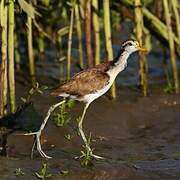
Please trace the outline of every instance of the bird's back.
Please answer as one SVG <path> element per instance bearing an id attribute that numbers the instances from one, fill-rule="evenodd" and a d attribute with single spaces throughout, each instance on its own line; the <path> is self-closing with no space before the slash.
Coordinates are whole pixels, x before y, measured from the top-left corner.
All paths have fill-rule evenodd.
<path id="1" fill-rule="evenodd" d="M 70 95 L 80 97 L 89 94 L 95 93 L 96 91 L 101 89 L 108 84 L 109 79 L 109 75 L 106 72 L 111 68 L 112 62 L 113 61 L 108 61 L 103 63 L 79 72 L 80 73 L 75 74 L 70 80 L 56 89 L 51 93 L 51 95 L 56 96 L 61 96 L 66 97 Z"/>

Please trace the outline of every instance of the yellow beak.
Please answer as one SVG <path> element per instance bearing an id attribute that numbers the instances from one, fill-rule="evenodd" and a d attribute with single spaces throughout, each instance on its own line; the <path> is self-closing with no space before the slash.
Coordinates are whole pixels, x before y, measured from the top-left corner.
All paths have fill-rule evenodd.
<path id="1" fill-rule="evenodd" d="M 142 52 L 148 52 L 147 49 L 140 47 L 137 49 Z"/>

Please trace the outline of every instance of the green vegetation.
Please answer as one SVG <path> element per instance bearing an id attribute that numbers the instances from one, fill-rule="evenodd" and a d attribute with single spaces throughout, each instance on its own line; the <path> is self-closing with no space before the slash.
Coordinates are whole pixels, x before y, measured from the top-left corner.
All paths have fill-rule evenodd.
<path id="1" fill-rule="evenodd" d="M 28 103 L 31 102 L 33 95 L 38 94 L 43 94 L 43 90 L 44 91 L 49 88 L 46 86 L 41 86 L 40 88 L 39 83 L 36 82 L 35 86 L 31 88 L 28 92 L 27 96 L 25 97 L 21 97 L 21 99 L 24 103 Z"/>
<path id="2" fill-rule="evenodd" d="M 75 102 L 73 101 L 75 100 L 69 100 L 67 101 L 65 102 L 67 103 L 63 103 L 63 104 L 59 106 L 59 108 L 55 114 L 53 116 L 53 121 L 57 127 L 61 127 L 67 125 L 71 118 L 70 117 L 70 116 L 67 111 L 68 108 L 72 108 L 73 107 Z"/>
<path id="3" fill-rule="evenodd" d="M 85 145 L 81 146 L 83 147 L 83 150 L 81 150 L 81 157 L 80 155 L 81 159 L 81 165 L 86 166 L 91 166 L 92 165 L 93 155 L 92 157 L 93 150 L 88 148 L 91 147 L 91 133 L 88 139 L 88 147 Z"/>
<path id="4" fill-rule="evenodd" d="M 53 115 L 53 120 L 56 126 L 61 127 L 65 125 L 70 121 L 70 117 L 67 111 L 66 112 L 66 107 L 69 106 L 65 103 L 63 103 L 63 104 L 59 106 L 59 108 L 58 112 Z"/>
<path id="5" fill-rule="evenodd" d="M 44 180 L 51 177 L 52 175 L 53 174 L 46 172 L 48 171 L 48 167 L 46 163 L 43 163 L 41 169 L 40 168 L 39 172 L 35 172 L 35 176 L 39 179 Z"/>
<path id="6" fill-rule="evenodd" d="M 25 175 L 25 174 L 21 168 L 17 168 L 15 171 L 15 175 L 18 177 Z"/>

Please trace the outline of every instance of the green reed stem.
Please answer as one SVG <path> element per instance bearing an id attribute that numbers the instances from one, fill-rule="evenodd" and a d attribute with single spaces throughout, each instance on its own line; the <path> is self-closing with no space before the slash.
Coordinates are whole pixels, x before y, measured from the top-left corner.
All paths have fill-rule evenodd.
<path id="1" fill-rule="evenodd" d="M 13 56 L 15 56 L 15 60 L 16 70 L 18 70 L 19 72 L 20 68 L 20 60 L 21 58 L 19 50 L 19 46 L 18 42 L 17 33 L 15 33 L 14 36 L 14 45 L 15 51 L 14 49 L 15 53 L 14 51 L 15 55 Z"/>
<path id="2" fill-rule="evenodd" d="M 67 58 L 67 79 L 69 80 L 71 76 L 71 57 L 72 41 L 73 26 L 74 22 L 74 8 L 75 2 L 73 2 L 71 9 L 70 23 L 69 28 L 68 43 Z"/>
<path id="3" fill-rule="evenodd" d="M 32 18 L 27 15 L 27 28 L 28 26 L 27 33 L 28 46 L 28 50 L 29 66 L 29 71 L 31 78 L 33 87 L 35 84 L 35 66 L 34 57 L 33 48 L 33 44 L 32 29 Z"/>
<path id="4" fill-rule="evenodd" d="M 143 21 L 143 16 L 141 6 L 141 0 L 135 0 L 135 14 L 136 30 L 136 37 L 141 47 L 143 44 L 143 26 L 144 28 Z M 146 67 L 146 63 L 147 65 L 145 55 L 143 53 L 139 52 L 140 58 L 140 64 L 139 62 L 140 68 L 140 82 L 143 89 L 143 95 L 146 96 L 147 96 L 147 82 Z"/>
<path id="5" fill-rule="evenodd" d="M 77 34 L 78 40 L 78 44 L 79 58 L 79 63 L 81 68 L 83 68 L 84 65 L 83 60 L 83 52 L 82 37 L 82 30 L 80 17 L 79 10 L 79 5 L 77 4 L 76 3 L 75 8 L 76 23 Z"/>
<path id="6" fill-rule="evenodd" d="M 10 105 L 10 109 L 12 113 L 14 113 L 16 109 L 15 91 L 15 81 L 14 64 L 14 0 L 9 0 L 8 9 L 8 63 L 8 71 L 9 85 L 9 89 Z"/>
<path id="7" fill-rule="evenodd" d="M 113 60 L 113 51 L 112 47 L 111 32 L 110 14 L 110 9 L 109 0 L 104 0 L 103 3 L 104 19 L 104 26 L 105 36 L 106 46 L 106 50 L 108 58 L 108 60 Z M 116 98 L 116 87 L 114 82 L 111 88 L 111 94 L 112 98 Z"/>
<path id="8" fill-rule="evenodd" d="M 92 0 L 93 12 L 92 17 L 93 15 L 93 22 L 94 34 L 95 50 L 95 63 L 96 65 L 100 63 L 100 30 L 99 23 L 98 10 L 99 12 L 98 5 L 98 0 Z"/>
<path id="9" fill-rule="evenodd" d="M 93 57 L 93 53 L 91 39 L 91 33 L 92 35 L 91 28 L 91 0 L 86 0 L 85 3 L 85 35 L 86 47 L 87 59 L 88 63 L 88 67 L 93 67 L 94 65 Z"/>
<path id="10" fill-rule="evenodd" d="M 142 7 L 142 11 L 145 18 L 147 19 L 151 26 L 156 32 L 157 33 L 166 40 L 168 41 L 168 33 L 167 26 L 159 19 L 146 8 L 144 7 Z M 121 2 L 125 5 L 129 7 L 135 8 L 134 7 L 134 0 L 122 0 Z M 178 37 L 172 32 L 174 40 L 176 44 L 176 47 L 177 45 L 180 49 L 180 42 Z"/>
<path id="11" fill-rule="evenodd" d="M 168 2 L 167 0 L 163 0 L 164 12 L 165 17 L 166 21 L 166 23 L 168 31 L 169 46 L 170 50 L 171 65 L 172 65 L 173 74 L 175 89 L 176 93 L 180 92 L 179 91 L 179 86 L 178 71 L 176 59 L 175 52 L 174 42 L 172 30 L 171 21 L 171 15 L 169 9 Z"/>
<path id="12" fill-rule="evenodd" d="M 0 4 L 0 17 L 1 15 L 0 23 L 2 28 L 1 37 L 1 58 L 0 75 L 0 85 L 1 83 L 0 92 L 0 117 L 1 117 L 7 113 L 7 84 L 8 86 L 7 79 L 7 7 L 8 6 L 4 5 L 4 0 L 2 0 Z"/>
<path id="13" fill-rule="evenodd" d="M 180 43 L 180 16 L 178 10 L 178 5 L 177 0 L 173 0 L 171 1 L 174 13 L 176 21 L 176 27 L 179 40 Z"/>

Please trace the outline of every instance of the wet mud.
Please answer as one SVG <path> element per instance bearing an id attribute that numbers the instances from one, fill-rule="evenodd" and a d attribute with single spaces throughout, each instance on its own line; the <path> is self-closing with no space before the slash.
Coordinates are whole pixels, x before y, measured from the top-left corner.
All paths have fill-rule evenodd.
<path id="1" fill-rule="evenodd" d="M 48 172 L 53 175 L 48 179 L 87 180 L 119 180 L 123 179 L 132 180 L 144 180 L 148 179 L 153 180 L 165 179 L 170 180 L 180 179 L 180 95 L 170 95 L 157 92 L 152 94 L 147 97 L 143 97 L 135 91 L 120 90 L 116 101 L 110 100 L 105 95 L 92 103 L 86 115 L 84 122 L 84 130 L 88 136 L 91 131 L 92 137 L 92 145 L 95 154 L 100 155 L 107 159 L 99 161 L 93 161 L 93 165 L 89 167 L 85 167 L 81 165 L 79 160 L 75 160 L 74 157 L 80 155 L 80 150 L 82 150 L 82 142 L 76 131 L 76 118 L 81 115 L 83 104 L 77 103 L 73 108 L 68 110 L 71 115 L 71 120 L 65 127 L 56 127 L 51 118 L 48 122 L 41 139 L 44 151 L 53 158 L 49 160 L 42 159 L 36 151 L 33 159 L 30 159 L 31 148 L 33 141 L 33 137 L 29 136 L 23 136 L 21 131 L 17 131 L 10 134 L 7 139 L 6 150 L 8 155 L 0 157 L 0 179 L 17 179 L 15 172 L 16 168 L 21 168 L 25 175 L 17 178 L 25 180 L 37 179 L 35 172 L 39 171 L 43 162 L 48 164 Z M 45 95 L 35 97 L 36 101 L 33 106 L 28 107 L 19 118 L 22 124 L 26 124 L 28 119 L 36 124 L 40 124 L 45 114 L 50 106 L 59 100 Z M 67 141 L 66 134 L 71 134 L 71 139 Z M 69 172 L 64 175 L 63 172 Z"/>

